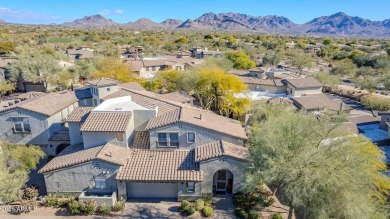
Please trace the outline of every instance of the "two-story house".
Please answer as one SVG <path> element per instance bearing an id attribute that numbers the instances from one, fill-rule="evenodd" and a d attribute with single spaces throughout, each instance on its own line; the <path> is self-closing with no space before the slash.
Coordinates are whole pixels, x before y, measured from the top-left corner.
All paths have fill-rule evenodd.
<path id="1" fill-rule="evenodd" d="M 243 185 L 244 164 L 250 155 L 248 149 L 243 145 L 247 138 L 245 131 L 239 122 L 186 104 L 162 98 L 161 95 L 142 90 L 131 89 L 119 86 L 117 90 L 102 98 L 98 96 L 101 102 L 97 107 L 78 107 L 67 119 L 72 146 L 66 149 L 58 156 L 53 159 L 39 171 L 44 175 L 46 186 L 48 193 L 59 193 L 77 196 L 84 194 L 116 194 L 120 197 L 127 199 L 136 198 L 175 198 L 179 200 L 187 199 L 192 200 L 200 197 L 205 193 L 233 193 L 239 191 Z"/>
<path id="2" fill-rule="evenodd" d="M 63 91 L 61 92 L 42 94 L 30 98 L 24 101 L 16 103 L 0 110 L 0 139 L 6 141 L 18 144 L 31 144 L 46 146 L 50 155 L 55 155 L 60 152 L 63 148 L 69 145 L 69 136 L 65 122 L 66 117 L 78 106 L 78 101 L 74 93 L 69 91 Z"/>

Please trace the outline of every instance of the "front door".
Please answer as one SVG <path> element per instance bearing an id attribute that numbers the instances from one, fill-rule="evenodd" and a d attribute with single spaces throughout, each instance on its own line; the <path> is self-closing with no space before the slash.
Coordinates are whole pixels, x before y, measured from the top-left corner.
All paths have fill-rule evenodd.
<path id="1" fill-rule="evenodd" d="M 221 170 L 217 172 L 216 190 L 218 192 L 226 192 L 227 184 L 227 171 L 225 170 Z"/>

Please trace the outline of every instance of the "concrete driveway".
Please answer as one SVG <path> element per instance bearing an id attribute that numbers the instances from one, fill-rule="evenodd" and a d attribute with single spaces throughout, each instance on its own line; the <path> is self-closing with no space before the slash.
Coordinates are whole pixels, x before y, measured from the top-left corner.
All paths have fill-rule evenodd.
<path id="1" fill-rule="evenodd" d="M 180 202 L 178 202 L 174 199 L 131 199 L 126 202 L 126 205 L 124 210 L 122 216 L 128 218 L 182 218 L 179 211 L 180 207 Z"/>

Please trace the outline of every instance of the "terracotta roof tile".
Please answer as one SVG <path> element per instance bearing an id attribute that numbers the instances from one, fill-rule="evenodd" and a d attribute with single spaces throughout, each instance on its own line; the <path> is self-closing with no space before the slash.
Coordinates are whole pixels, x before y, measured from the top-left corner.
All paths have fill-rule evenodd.
<path id="1" fill-rule="evenodd" d="M 124 165 L 128 157 L 130 150 L 126 148 L 110 144 L 105 144 L 107 145 L 87 149 L 83 150 L 82 147 L 77 151 L 69 153 L 61 153 L 56 157 L 54 158 L 42 168 L 39 171 L 39 173 L 43 173 L 62 168 L 71 166 L 77 164 L 83 163 L 97 159 L 98 159 L 119 165 Z"/>
<path id="2" fill-rule="evenodd" d="M 28 93 L 24 93 L 17 96 L 17 98 L 22 99 L 20 100 L 25 100 L 33 98 L 44 95 L 46 94 L 42 92 L 26 92 Z"/>
<path id="3" fill-rule="evenodd" d="M 341 100 L 337 99 L 330 99 L 329 97 L 322 93 L 318 94 L 313 94 L 296 97 L 292 98 L 293 101 L 296 106 L 300 109 L 310 110 L 321 109 L 327 109 L 333 111 L 339 111 L 340 109 L 340 104 L 342 110 L 350 110 L 351 108 L 350 106 L 342 102 Z"/>
<path id="4" fill-rule="evenodd" d="M 74 92 L 68 91 L 63 91 L 61 92 L 57 92 L 49 93 L 39 96 L 28 99 L 19 103 L 3 109 L 2 108 L 0 112 L 1 112 L 17 108 L 23 109 L 42 114 L 47 116 L 51 116 L 65 108 L 70 105 L 78 101 L 76 97 Z"/>
<path id="5" fill-rule="evenodd" d="M 199 164 L 195 162 L 195 155 L 194 150 L 188 151 L 178 151 L 180 150 L 170 151 L 134 150 L 129 157 L 126 164 L 117 175 L 116 179 L 137 182 L 168 182 L 189 181 L 202 182 L 202 173 L 199 169 Z"/>
<path id="6" fill-rule="evenodd" d="M 372 123 L 379 122 L 379 119 L 376 117 L 374 117 L 370 115 L 360 115 L 358 116 L 352 116 L 348 118 L 348 121 L 353 123 L 357 125 L 369 123 Z"/>
<path id="7" fill-rule="evenodd" d="M 66 120 L 66 122 L 84 122 L 86 120 L 90 113 L 94 108 L 95 107 L 78 107 L 70 114 L 69 114 Z"/>
<path id="8" fill-rule="evenodd" d="M 61 131 L 53 133 L 49 139 L 49 141 L 70 141 L 69 131 Z"/>
<path id="9" fill-rule="evenodd" d="M 182 103 L 188 103 L 194 100 L 195 98 L 183 92 L 173 92 L 175 93 L 170 93 L 162 94 L 161 96 L 162 98 L 167 100 L 174 101 Z"/>
<path id="10" fill-rule="evenodd" d="M 150 140 L 149 131 L 134 131 L 134 136 L 132 140 L 130 148 L 139 149 L 150 149 Z"/>
<path id="11" fill-rule="evenodd" d="M 85 132 L 124 132 L 128 129 L 127 128 L 129 125 L 132 114 L 131 112 L 91 112 L 84 123 L 83 124 L 80 130 L 80 131 Z"/>
<path id="12" fill-rule="evenodd" d="M 215 142 L 200 146 L 195 148 L 195 161 L 198 162 L 218 157 L 223 156 L 228 156 L 239 159 L 244 160 L 248 159 L 250 156 L 249 150 L 246 147 L 238 145 L 233 144 L 229 142 L 223 141 L 218 141 L 216 142 Z"/>
<path id="13" fill-rule="evenodd" d="M 119 82 L 116 80 L 109 78 L 98 78 L 91 80 L 86 83 L 92 85 L 97 86 L 102 86 L 117 85 Z"/>
<path id="14" fill-rule="evenodd" d="M 323 84 L 313 78 L 296 78 L 292 79 L 285 79 L 285 81 L 293 86 L 293 87 L 298 88 L 318 88 L 323 86 Z"/>
<path id="15" fill-rule="evenodd" d="M 279 86 L 277 87 L 285 86 L 282 82 L 281 80 L 265 79 L 261 79 L 256 77 L 244 76 L 239 76 L 239 77 L 244 83 L 249 84 L 265 85 L 272 86 Z"/>
<path id="16" fill-rule="evenodd" d="M 146 89 L 139 84 L 140 83 L 134 82 L 129 82 L 127 83 L 120 83 L 118 86 L 118 87 L 127 89 L 132 90 L 144 90 Z"/>

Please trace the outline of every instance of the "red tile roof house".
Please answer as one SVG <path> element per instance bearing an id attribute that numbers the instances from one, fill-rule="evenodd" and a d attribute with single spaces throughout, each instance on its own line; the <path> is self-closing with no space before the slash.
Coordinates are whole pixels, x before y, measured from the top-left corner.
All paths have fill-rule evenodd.
<path id="1" fill-rule="evenodd" d="M 47 193 L 69 194 L 85 198 L 92 198 L 112 204 L 115 198 L 120 197 L 125 199 L 138 198 L 174 198 L 178 200 L 194 200 L 200 197 L 205 193 L 233 193 L 239 191 L 243 185 L 243 167 L 250 154 L 244 143 L 247 139 L 246 133 L 239 122 L 183 103 L 165 99 L 160 95 L 146 91 L 119 86 L 103 98 L 98 97 L 103 101 L 96 107 L 78 107 L 66 120 L 69 127 L 71 146 L 67 148 L 59 155 L 38 171 L 44 175 Z M 114 82 L 111 86 L 117 86 Z"/>

